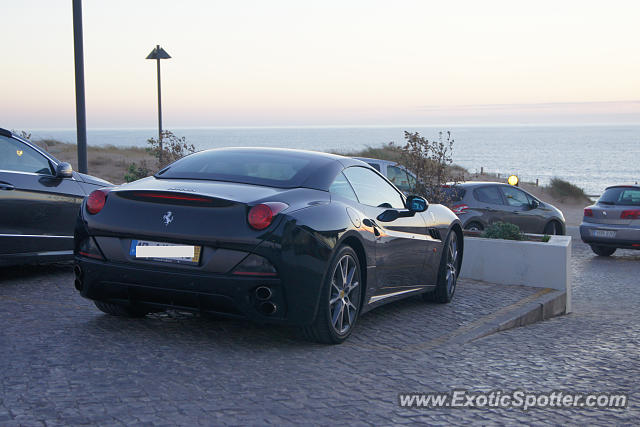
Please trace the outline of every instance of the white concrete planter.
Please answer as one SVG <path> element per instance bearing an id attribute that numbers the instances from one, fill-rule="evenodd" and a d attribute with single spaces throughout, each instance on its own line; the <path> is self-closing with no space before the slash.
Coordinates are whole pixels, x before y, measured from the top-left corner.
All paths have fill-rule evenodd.
<path id="1" fill-rule="evenodd" d="M 571 286 L 569 273 L 571 254 L 571 236 L 552 236 L 548 242 L 518 241 L 472 237 L 464 236 L 464 254 L 460 277 L 507 285 L 524 285 L 534 287 L 549 288 L 559 290 L 566 293 L 566 313 L 571 312 Z"/>

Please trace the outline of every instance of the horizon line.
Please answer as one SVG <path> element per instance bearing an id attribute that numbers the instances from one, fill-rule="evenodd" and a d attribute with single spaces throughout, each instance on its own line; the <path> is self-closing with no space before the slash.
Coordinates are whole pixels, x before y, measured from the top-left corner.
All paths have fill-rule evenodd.
<path id="1" fill-rule="evenodd" d="M 562 127 L 566 126 L 577 127 L 606 126 L 640 126 L 640 122 L 598 122 L 590 123 L 578 122 L 556 123 L 532 122 L 534 123 L 491 123 L 487 124 L 469 123 L 417 124 L 394 124 L 386 125 L 350 124 L 346 125 L 342 124 L 310 125 L 231 125 L 179 126 L 165 127 L 164 131 L 171 131 L 172 129 L 189 130 L 230 129 L 317 129 L 364 128 L 395 128 L 408 127 L 427 128 L 450 127 Z M 122 130 L 135 131 L 151 130 L 157 132 L 158 127 L 88 127 L 87 130 L 100 131 Z M 57 131 L 76 131 L 76 127 L 43 127 L 39 128 L 32 128 L 28 132 Z M 9 129 L 12 130 L 23 130 L 21 129 Z"/>

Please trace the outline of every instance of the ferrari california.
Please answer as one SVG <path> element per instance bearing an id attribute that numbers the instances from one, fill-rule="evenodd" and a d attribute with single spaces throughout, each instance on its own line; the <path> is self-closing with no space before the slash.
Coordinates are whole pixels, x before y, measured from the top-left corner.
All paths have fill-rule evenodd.
<path id="1" fill-rule="evenodd" d="M 388 302 L 422 293 L 424 300 L 447 303 L 453 298 L 463 256 L 462 223 L 449 209 L 416 196 L 406 196 L 376 170 L 360 160 L 330 154 L 296 150 L 261 148 L 228 148 L 203 151 L 182 158 L 151 176 L 119 187 L 96 189 L 85 199 L 75 229 L 75 287 L 85 297 L 94 301 L 97 308 L 111 315 L 137 317 L 171 308 L 247 318 L 260 322 L 276 322 L 300 326 L 308 338 L 323 343 L 341 343 L 351 334 L 359 315 Z"/>

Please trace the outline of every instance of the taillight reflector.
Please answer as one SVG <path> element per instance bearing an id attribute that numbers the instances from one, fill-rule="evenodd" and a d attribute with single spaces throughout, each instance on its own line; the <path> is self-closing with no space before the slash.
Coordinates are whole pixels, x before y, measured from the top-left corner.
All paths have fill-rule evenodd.
<path id="1" fill-rule="evenodd" d="M 262 230 L 268 227 L 272 222 L 274 217 L 280 212 L 288 207 L 287 204 L 280 202 L 265 202 L 252 207 L 248 213 L 248 222 L 251 227 L 257 230 Z"/>
<path id="2" fill-rule="evenodd" d="M 588 208 L 585 208 L 584 211 L 584 216 L 587 217 L 593 217 L 593 213 L 592 209 Z"/>
<path id="3" fill-rule="evenodd" d="M 640 209 L 635 209 L 633 210 L 628 210 L 622 211 L 621 215 L 621 219 L 640 219 Z"/>
<path id="4" fill-rule="evenodd" d="M 105 205 L 106 201 L 106 196 L 110 189 L 108 188 L 101 188 L 103 189 L 98 189 L 91 192 L 87 199 L 86 205 L 87 211 L 91 214 L 96 214 L 102 210 Z"/>
<path id="5" fill-rule="evenodd" d="M 466 211 L 469 209 L 468 205 L 464 204 L 459 204 L 461 205 L 456 205 L 452 207 L 452 211 L 457 215 L 459 215 L 467 213 Z"/>

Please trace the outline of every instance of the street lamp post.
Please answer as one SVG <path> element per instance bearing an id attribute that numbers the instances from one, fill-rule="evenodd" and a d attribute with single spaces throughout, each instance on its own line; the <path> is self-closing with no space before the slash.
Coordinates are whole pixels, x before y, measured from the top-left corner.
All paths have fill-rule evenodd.
<path id="1" fill-rule="evenodd" d="M 88 173 L 87 156 L 86 114 L 85 103 L 84 67 L 83 50 L 82 10 L 81 4 L 81 0 L 72 0 L 73 18 L 74 42 L 75 81 L 76 99 L 77 146 L 78 164 L 78 170 L 83 173 Z"/>
<path id="2" fill-rule="evenodd" d="M 159 161 L 162 165 L 163 144 L 162 146 L 162 121 L 161 98 L 161 84 L 160 61 L 162 59 L 168 59 L 172 57 L 163 49 L 158 44 L 145 59 L 155 59 L 157 62 L 157 75 L 158 97 L 158 109 L 159 143 Z"/>

